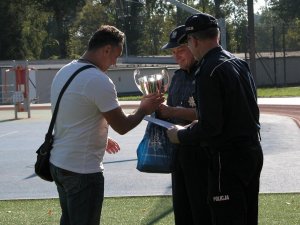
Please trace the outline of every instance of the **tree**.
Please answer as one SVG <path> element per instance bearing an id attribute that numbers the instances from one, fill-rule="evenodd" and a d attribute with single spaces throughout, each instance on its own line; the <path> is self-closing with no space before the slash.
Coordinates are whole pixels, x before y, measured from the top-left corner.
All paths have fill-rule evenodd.
<path id="1" fill-rule="evenodd" d="M 119 28 L 125 33 L 126 37 L 126 48 L 127 52 L 125 52 L 126 54 L 131 55 L 137 55 L 141 53 L 140 48 L 140 44 L 139 46 L 138 40 L 142 39 L 143 35 L 143 31 L 145 27 L 145 23 L 146 17 L 144 17 L 145 11 L 145 7 L 144 3 L 143 3 L 138 0 L 132 0 L 130 1 L 126 1 L 121 4 L 121 2 L 117 1 L 118 6 L 117 9 L 116 14 L 119 15 L 116 19 L 117 25 L 121 27 Z"/>
<path id="2" fill-rule="evenodd" d="M 59 58 L 66 58 L 68 55 L 68 48 L 67 44 L 69 40 L 70 34 L 70 29 L 75 19 L 77 14 L 81 9 L 85 3 L 85 0 L 31 0 L 39 6 L 41 11 L 46 12 L 50 12 L 51 14 L 50 23 L 48 28 L 49 36 L 49 40 L 53 39 L 58 43 L 59 53 Z"/>
<path id="3" fill-rule="evenodd" d="M 114 25 L 115 22 L 107 12 L 107 6 L 98 2 L 92 0 L 88 0 L 77 17 L 73 24 L 70 28 L 70 38 L 68 42 L 68 55 L 72 58 L 78 58 L 86 49 L 89 39 L 98 28 L 102 25 L 107 24 Z"/>
<path id="4" fill-rule="evenodd" d="M 18 0 L 8 1 L 10 2 L 0 1 L 0 56 L 0 60 L 24 59 L 25 55 L 25 51 L 22 36 L 22 23 L 24 16 L 24 11 L 22 7 L 22 1 Z"/>
<path id="5" fill-rule="evenodd" d="M 164 32 L 170 33 L 170 30 L 167 31 L 164 27 L 164 20 L 162 16 L 158 15 L 153 15 L 151 19 L 151 20 L 146 21 L 145 28 L 143 32 L 143 39 L 139 41 L 141 41 L 140 47 L 140 51 L 142 55 L 157 55 L 162 54 L 161 48 L 163 44 L 161 40 L 162 34 Z"/>
<path id="6" fill-rule="evenodd" d="M 300 19 L 300 6 L 299 1 L 293 0 L 270 0 L 271 7 L 283 20 L 287 21 L 291 21 L 296 18 Z"/>
<path id="7" fill-rule="evenodd" d="M 225 0 L 214 0 L 215 8 L 215 17 L 218 18 L 224 18 L 224 12 L 221 8 L 221 6 L 224 1 Z"/>
<path id="8" fill-rule="evenodd" d="M 25 10 L 25 12 L 24 19 L 22 23 L 22 34 L 23 46 L 25 50 L 25 55 L 26 59 L 40 59 L 43 47 L 44 46 L 40 44 L 44 42 L 44 41 L 47 36 L 46 26 L 48 21 L 49 13 L 42 13 L 38 11 L 36 6 L 32 4 L 30 5 L 26 4 L 28 5 L 22 5 Z"/>
<path id="9" fill-rule="evenodd" d="M 257 51 L 296 51 L 300 49 L 300 37 L 299 33 L 300 23 L 300 19 L 294 19 L 293 22 L 286 21 L 281 18 L 276 10 L 275 11 L 273 7 L 264 9 L 259 17 L 256 22 L 256 33 L 259 35 L 256 35 Z"/>

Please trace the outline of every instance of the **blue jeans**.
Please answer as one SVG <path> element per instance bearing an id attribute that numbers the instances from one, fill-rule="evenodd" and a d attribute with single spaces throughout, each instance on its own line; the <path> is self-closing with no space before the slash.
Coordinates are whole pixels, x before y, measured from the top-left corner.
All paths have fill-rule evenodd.
<path id="1" fill-rule="evenodd" d="M 101 172 L 97 173 L 87 174 L 81 174 L 69 171 L 62 169 L 50 164 L 50 170 L 57 187 L 62 213 L 60 221 L 60 225 L 99 225 L 100 221 L 102 206 L 104 195 L 104 178 Z"/>

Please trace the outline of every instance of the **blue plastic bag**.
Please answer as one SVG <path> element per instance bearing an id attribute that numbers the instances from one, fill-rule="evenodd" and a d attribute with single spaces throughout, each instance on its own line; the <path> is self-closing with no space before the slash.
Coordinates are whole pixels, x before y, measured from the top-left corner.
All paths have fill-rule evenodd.
<path id="1" fill-rule="evenodd" d="M 170 173 L 174 171 L 176 152 L 176 145 L 170 142 L 167 136 L 166 131 L 167 129 L 153 123 L 148 123 L 144 136 L 137 149 L 137 170 L 142 172 L 155 173 Z"/>

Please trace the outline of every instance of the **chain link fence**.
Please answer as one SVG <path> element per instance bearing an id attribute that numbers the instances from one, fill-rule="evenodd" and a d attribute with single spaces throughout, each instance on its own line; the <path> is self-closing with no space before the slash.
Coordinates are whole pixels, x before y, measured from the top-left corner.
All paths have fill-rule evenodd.
<path id="1" fill-rule="evenodd" d="M 257 81 L 258 86 L 272 86 L 272 87 L 300 85 L 300 25 L 283 23 L 275 26 L 262 26 L 256 25 L 255 30 L 255 39 L 256 59 Z M 228 46 L 228 50 L 235 53 L 240 57 L 249 61 L 249 39 L 247 33 L 247 26 L 231 33 L 236 37 L 228 37 L 229 42 Z"/>

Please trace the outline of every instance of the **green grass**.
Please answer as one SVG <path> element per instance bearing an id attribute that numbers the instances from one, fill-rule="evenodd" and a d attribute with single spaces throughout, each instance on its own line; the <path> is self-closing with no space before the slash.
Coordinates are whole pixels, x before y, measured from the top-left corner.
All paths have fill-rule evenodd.
<path id="1" fill-rule="evenodd" d="M 101 223 L 103 225 L 170 225 L 174 224 L 171 196 L 156 196 L 154 197 L 127 197 L 105 198 L 103 208 Z M 50 199 L 48 200 L 22 200 L 0 201 L 0 224 L 7 225 L 55 225 L 59 224 L 60 210 L 58 199 Z M 300 193 L 294 193 L 292 194 L 261 194 L 259 206 L 259 225 L 300 225 Z"/>
<path id="2" fill-rule="evenodd" d="M 120 96 L 117 98 L 121 101 L 137 101 L 141 99 L 143 97 L 140 95 L 136 95 L 138 96 Z"/>
<path id="3" fill-rule="evenodd" d="M 293 97 L 300 96 L 300 87 L 286 87 L 284 88 L 258 88 L 257 92 L 259 97 Z"/>
<path id="4" fill-rule="evenodd" d="M 260 194 L 259 213 L 259 224 L 264 225 L 300 225 L 300 193 L 294 193 L 292 194 Z"/>
<path id="5" fill-rule="evenodd" d="M 300 96 L 300 87 L 285 87 L 283 88 L 259 88 L 257 89 L 258 97 L 295 97 Z M 120 96 L 119 99 L 121 101 L 136 101 L 141 99 L 141 96 Z"/>

